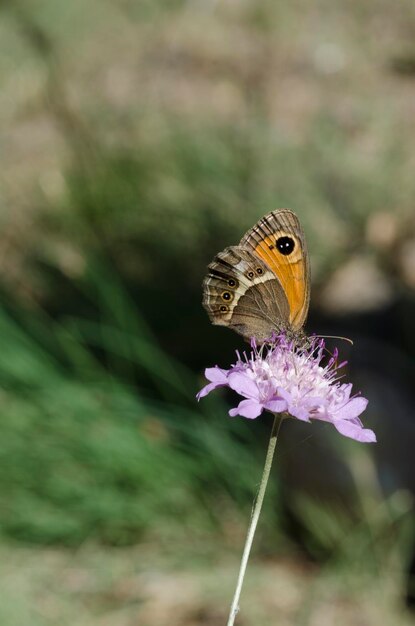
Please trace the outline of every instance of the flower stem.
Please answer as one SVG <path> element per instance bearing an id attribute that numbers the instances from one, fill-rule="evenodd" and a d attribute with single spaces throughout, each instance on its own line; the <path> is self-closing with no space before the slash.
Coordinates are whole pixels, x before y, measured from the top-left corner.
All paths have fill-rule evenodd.
<path id="1" fill-rule="evenodd" d="M 278 436 L 283 417 L 282 415 L 275 415 L 267 451 L 265 463 L 261 480 L 252 511 L 250 525 L 248 531 L 243 553 L 239 572 L 237 584 L 230 611 L 227 626 L 233 626 L 235 618 L 239 610 L 239 601 L 247 565 L 255 533 L 256 528 L 260 514 L 269 477 Z"/>

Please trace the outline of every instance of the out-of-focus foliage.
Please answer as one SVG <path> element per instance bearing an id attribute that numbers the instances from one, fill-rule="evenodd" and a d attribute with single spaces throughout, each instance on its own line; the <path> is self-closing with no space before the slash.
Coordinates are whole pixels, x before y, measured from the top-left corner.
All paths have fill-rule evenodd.
<path id="1" fill-rule="evenodd" d="M 146 318 L 153 315 L 155 292 L 165 298 L 180 297 L 192 311 L 173 318 L 176 329 L 183 315 L 189 323 L 195 322 L 191 303 L 196 301 L 204 265 L 217 248 L 235 241 L 263 212 L 282 205 L 296 209 L 305 225 L 312 255 L 314 280 L 322 287 L 321 304 L 329 308 L 376 308 L 392 298 L 395 278 L 411 289 L 415 286 L 415 246 L 413 157 L 411 127 L 414 84 L 395 60 L 410 54 L 415 10 L 404 0 L 379 13 L 374 2 L 365 3 L 364 9 L 337 6 L 326 13 L 324 0 L 311 6 L 301 0 L 283 8 L 251 1 L 238 5 L 188 2 L 144 4 L 75 2 L 69 8 L 62 1 L 45 0 L 37 3 L 5 2 L 0 28 L 5 75 L 4 94 L 8 149 L 3 158 L 3 238 L 9 259 L 3 279 L 21 283 L 26 296 L 54 299 L 55 287 L 33 268 L 33 258 L 55 263 L 68 275 L 83 273 L 90 256 L 104 247 L 124 275 L 146 295 L 142 304 Z M 353 276 L 354 291 L 329 288 L 336 269 L 344 266 Z M 387 33 L 380 48 L 377 33 L 385 27 Z M 162 333 L 166 319 L 153 321 Z M 183 327 L 176 332 L 183 339 Z"/>
<path id="2" fill-rule="evenodd" d="M 111 274 L 95 272 L 84 287 L 94 294 L 94 304 L 101 323 L 70 317 L 59 323 L 37 315 L 27 319 L 2 309 L 0 317 L 2 344 L 0 360 L 2 431 L 0 454 L 3 469 L 0 481 L 0 528 L 3 534 L 28 542 L 78 544 L 87 539 L 118 545 L 137 542 L 143 534 L 165 538 L 185 536 L 190 530 L 195 538 L 207 532 L 226 532 L 226 526 L 254 489 L 253 467 L 260 471 L 256 445 L 247 446 L 249 431 L 238 425 L 239 440 L 232 437 L 232 428 L 222 417 L 227 408 L 214 401 L 206 402 L 195 410 L 194 395 L 197 389 L 193 375 L 163 354 Z M 158 391 L 157 400 L 151 398 L 140 383 L 145 379 Z"/>

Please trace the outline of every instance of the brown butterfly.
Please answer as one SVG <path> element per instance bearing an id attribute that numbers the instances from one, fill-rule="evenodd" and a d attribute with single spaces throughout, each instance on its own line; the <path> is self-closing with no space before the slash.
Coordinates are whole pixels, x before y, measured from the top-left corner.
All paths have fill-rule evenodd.
<path id="1" fill-rule="evenodd" d="M 237 246 L 231 246 L 219 253 L 208 267 L 208 273 L 203 282 L 203 303 L 213 324 L 228 326 L 248 340 L 253 337 L 260 343 L 265 342 L 275 333 L 283 333 L 299 342 L 303 342 L 305 338 L 303 327 L 308 313 L 310 294 L 310 269 L 304 233 L 296 215 L 290 209 L 280 209 L 272 212 L 265 216 L 245 234 Z"/>

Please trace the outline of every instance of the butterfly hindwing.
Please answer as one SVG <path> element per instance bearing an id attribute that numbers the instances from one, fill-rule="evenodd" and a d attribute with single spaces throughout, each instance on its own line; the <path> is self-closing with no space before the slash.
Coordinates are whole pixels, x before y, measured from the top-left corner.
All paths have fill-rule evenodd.
<path id="1" fill-rule="evenodd" d="M 203 284 L 203 304 L 207 311 L 211 320 L 214 324 L 228 326 L 247 338 L 254 337 L 259 341 L 266 341 L 277 329 L 287 327 L 289 316 L 289 305 L 279 280 L 265 262 L 249 248 L 240 245 L 227 248 L 216 256 L 208 268 L 208 273 Z"/>

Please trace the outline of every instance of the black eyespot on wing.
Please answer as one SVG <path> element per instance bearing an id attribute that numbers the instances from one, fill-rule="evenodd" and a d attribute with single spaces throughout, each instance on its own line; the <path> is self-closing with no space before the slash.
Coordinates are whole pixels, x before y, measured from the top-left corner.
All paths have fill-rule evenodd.
<path id="1" fill-rule="evenodd" d="M 228 280 L 228 285 L 232 288 L 237 287 L 237 281 L 234 279 L 232 278 Z"/>
<path id="2" fill-rule="evenodd" d="M 281 236 L 283 237 L 279 237 L 276 241 L 276 246 L 279 252 L 285 256 L 287 256 L 292 253 L 295 247 L 295 242 L 293 238 L 288 236 Z"/>
<path id="3" fill-rule="evenodd" d="M 232 298 L 233 297 L 231 293 L 227 291 L 224 291 L 221 296 L 223 300 L 228 301 L 230 301 Z"/>
<path id="4" fill-rule="evenodd" d="M 228 311 L 228 307 L 224 305 L 221 305 L 220 307 L 220 311 L 223 312 L 224 312 Z"/>
<path id="5" fill-rule="evenodd" d="M 259 267 L 259 268 L 256 269 L 257 274 L 262 275 L 263 273 L 263 269 Z"/>
<path id="6" fill-rule="evenodd" d="M 253 271 L 249 271 L 247 274 L 248 278 L 250 278 L 250 279 L 254 278 L 254 273 Z"/>

